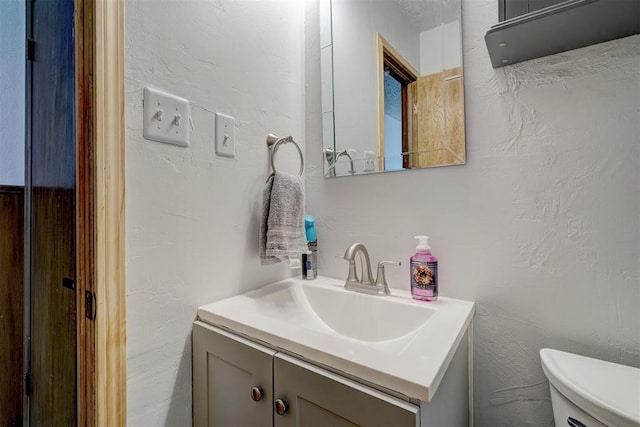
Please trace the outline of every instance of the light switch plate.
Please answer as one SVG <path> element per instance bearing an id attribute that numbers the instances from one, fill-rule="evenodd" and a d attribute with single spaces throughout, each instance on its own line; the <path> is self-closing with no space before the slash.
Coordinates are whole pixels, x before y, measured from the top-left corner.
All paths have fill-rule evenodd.
<path id="1" fill-rule="evenodd" d="M 144 88 L 143 129 L 143 136 L 145 139 L 187 147 L 189 146 L 190 130 L 190 105 L 189 101 L 183 98 L 151 88 Z"/>
<path id="2" fill-rule="evenodd" d="M 215 149 L 216 155 L 225 157 L 234 158 L 235 156 L 235 119 L 232 117 L 224 114 L 216 113 L 215 118 Z"/>

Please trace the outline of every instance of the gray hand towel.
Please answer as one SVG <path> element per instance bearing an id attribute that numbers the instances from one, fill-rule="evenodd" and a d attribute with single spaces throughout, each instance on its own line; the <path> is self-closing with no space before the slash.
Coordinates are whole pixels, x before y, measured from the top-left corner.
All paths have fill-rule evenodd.
<path id="1" fill-rule="evenodd" d="M 265 185 L 263 196 L 263 208 L 259 243 L 261 264 L 266 265 L 277 263 L 281 260 L 288 261 L 291 268 L 297 268 L 301 267 L 300 258 L 302 253 L 308 253 L 304 224 L 304 188 L 302 179 L 298 176 L 277 172 L 269 177 Z"/>

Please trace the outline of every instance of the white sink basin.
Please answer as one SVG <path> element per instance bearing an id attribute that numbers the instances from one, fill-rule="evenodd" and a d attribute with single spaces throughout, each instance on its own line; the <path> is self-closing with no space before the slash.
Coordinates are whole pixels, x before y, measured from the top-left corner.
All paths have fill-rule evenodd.
<path id="1" fill-rule="evenodd" d="M 370 296 L 330 286 L 316 286 L 308 282 L 303 284 L 302 291 L 314 313 L 329 327 L 337 333 L 344 336 L 362 341 L 373 342 L 386 341 L 402 337 L 424 326 L 433 313 L 433 309 L 424 304 L 405 304 L 402 299 L 391 297 Z"/>
<path id="2" fill-rule="evenodd" d="M 471 321 L 474 310 L 474 303 L 442 297 L 438 302 L 425 302 L 413 300 L 408 292 L 391 289 L 391 296 L 374 296 L 343 290 L 344 281 L 320 277 L 313 281 L 289 279 L 201 307 L 198 311 L 198 319 L 265 343 L 275 349 L 299 356 L 307 360 L 381 386 L 415 399 L 429 402 Z"/>

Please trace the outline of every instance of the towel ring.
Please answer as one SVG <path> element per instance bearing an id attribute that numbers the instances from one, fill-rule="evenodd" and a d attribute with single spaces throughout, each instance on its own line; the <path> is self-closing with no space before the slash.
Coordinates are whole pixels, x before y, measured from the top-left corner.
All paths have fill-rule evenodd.
<path id="1" fill-rule="evenodd" d="M 302 176 L 304 171 L 304 160 L 302 152 L 298 144 L 293 140 L 292 136 L 284 137 L 279 137 L 271 133 L 267 137 L 267 145 L 270 151 L 270 162 L 273 173 L 277 172 L 276 171 L 274 161 L 274 157 L 277 150 L 280 145 L 284 143 L 292 143 L 297 150 L 300 157 L 300 166 L 299 175 Z"/>

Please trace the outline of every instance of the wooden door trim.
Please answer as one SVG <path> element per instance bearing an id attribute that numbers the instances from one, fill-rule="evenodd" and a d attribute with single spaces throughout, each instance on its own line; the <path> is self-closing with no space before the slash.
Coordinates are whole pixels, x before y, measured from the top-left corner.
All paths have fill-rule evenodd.
<path id="1" fill-rule="evenodd" d="M 124 0 L 76 0 L 76 37 L 78 170 L 77 200 L 78 242 L 78 425 L 91 426 L 126 425 L 126 323 L 125 298 L 125 144 L 124 101 Z M 94 321 L 86 317 L 85 296 L 86 291 L 95 293 L 96 300 Z"/>
<path id="2" fill-rule="evenodd" d="M 386 158 L 385 155 L 385 130 L 384 123 L 385 119 L 384 92 L 384 66 L 386 62 L 393 66 L 395 72 L 407 83 L 417 80 L 420 76 L 418 71 L 406 60 L 402 56 L 380 33 L 375 33 L 376 51 L 377 94 L 378 144 L 378 171 L 384 171 Z M 405 115 L 407 107 L 403 107 L 403 130 L 406 129 L 408 119 Z M 403 86 L 403 102 L 407 102 L 407 96 L 405 88 Z M 403 148 L 406 144 L 405 139 L 408 138 L 403 135 Z"/>
<path id="3" fill-rule="evenodd" d="M 99 426 L 126 425 L 126 342 L 125 283 L 125 182 L 124 63 L 124 0 L 98 0 L 94 2 L 95 12 L 95 63 L 96 149 L 95 154 L 96 252 L 95 262 L 97 307 L 96 314 L 96 421 Z"/>
<path id="4" fill-rule="evenodd" d="M 94 141 L 95 135 L 93 93 L 94 72 L 93 25 L 93 4 L 87 1 L 79 0 L 75 2 L 75 23 L 76 119 L 76 225 L 77 229 L 76 242 L 77 269 L 76 274 L 76 306 L 77 320 L 76 324 L 77 346 L 77 425 L 82 426 L 95 426 L 95 395 L 93 391 L 95 387 L 95 330 L 93 321 L 87 318 L 83 298 L 86 292 L 95 292 L 94 249 L 95 245 L 94 230 L 94 176 L 95 172 L 94 155 Z"/>

